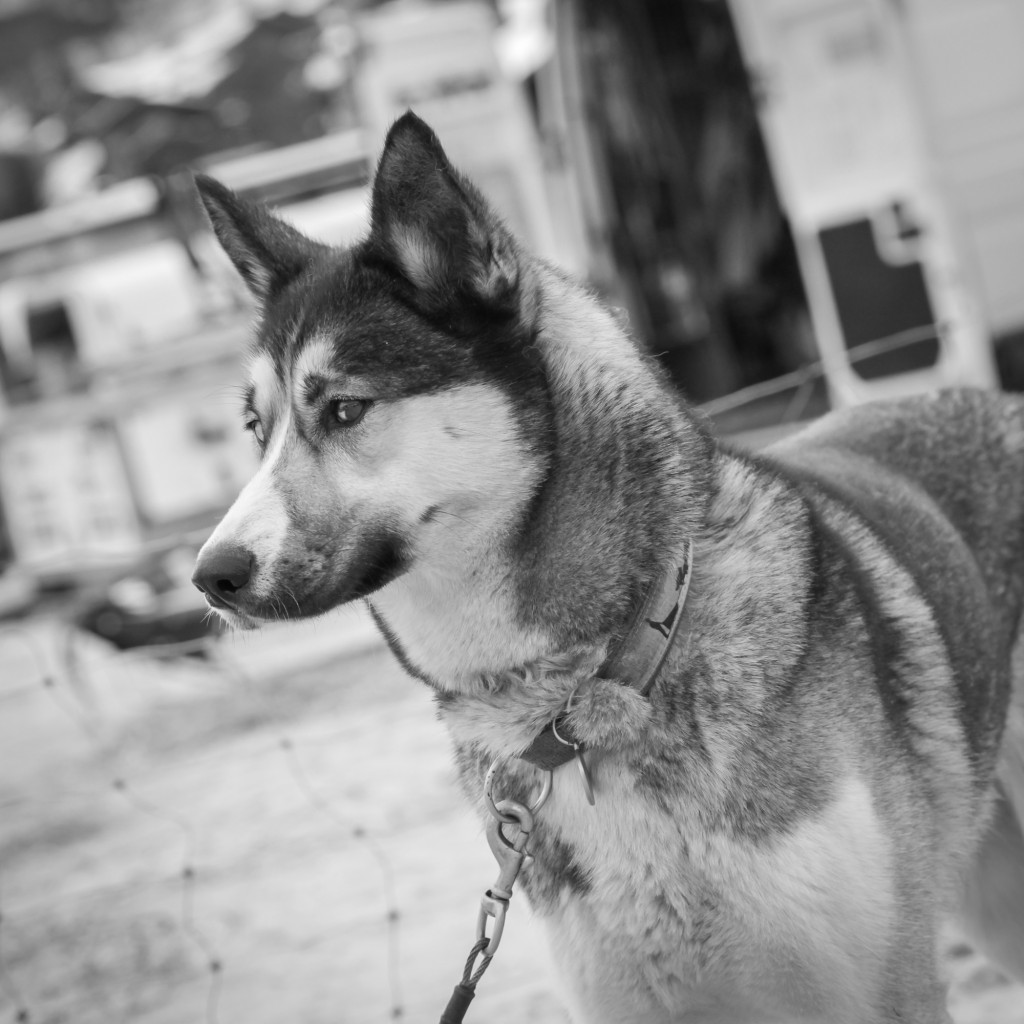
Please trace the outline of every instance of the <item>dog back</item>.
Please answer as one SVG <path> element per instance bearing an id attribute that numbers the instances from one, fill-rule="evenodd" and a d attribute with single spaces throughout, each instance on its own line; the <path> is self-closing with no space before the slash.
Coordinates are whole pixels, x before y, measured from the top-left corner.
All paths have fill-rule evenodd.
<path id="1" fill-rule="evenodd" d="M 871 533 L 870 545 L 905 569 L 934 619 L 952 671 L 958 715 L 981 778 L 992 768 L 1009 694 L 1009 659 L 1020 627 L 1024 590 L 1024 399 L 966 390 L 945 392 L 898 403 L 879 403 L 831 415 L 805 431 L 770 448 L 765 456 L 770 465 L 802 491 L 816 517 L 816 526 L 841 548 L 869 608 L 874 609 L 875 658 L 886 701 L 893 706 L 905 702 L 891 664 L 899 655 L 891 624 L 883 612 L 861 552 L 854 551 L 850 538 L 851 519 Z"/>

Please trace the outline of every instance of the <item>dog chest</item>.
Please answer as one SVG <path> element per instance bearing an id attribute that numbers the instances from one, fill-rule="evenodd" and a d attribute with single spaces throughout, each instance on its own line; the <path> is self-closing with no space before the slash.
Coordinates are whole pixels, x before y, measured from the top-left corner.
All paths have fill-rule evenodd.
<path id="1" fill-rule="evenodd" d="M 822 812 L 769 842 L 759 843 L 701 832 L 697 819 L 681 807 L 675 816 L 605 787 L 598 808 L 576 807 L 565 799 L 549 805 L 559 838 L 588 882 L 586 890 L 564 884 L 557 906 L 538 906 L 551 930 L 556 959 L 561 961 L 586 1020 L 605 1020 L 588 1009 L 616 1005 L 620 1020 L 658 1020 L 686 1009 L 694 1020 L 764 1021 L 766 1010 L 793 1021 L 828 1009 L 834 1021 L 853 1019 L 864 994 L 878 990 L 883 967 L 880 958 L 866 951 L 882 949 L 894 916 L 890 853 L 864 783 L 848 778 Z M 539 854 L 532 884 L 535 891 L 547 867 Z M 549 896 L 558 888 L 548 884 L 541 887 Z"/>

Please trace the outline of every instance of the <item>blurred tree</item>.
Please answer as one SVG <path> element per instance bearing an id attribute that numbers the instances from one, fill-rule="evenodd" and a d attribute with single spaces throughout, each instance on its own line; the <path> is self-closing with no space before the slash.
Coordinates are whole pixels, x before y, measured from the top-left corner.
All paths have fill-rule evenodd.
<path id="1" fill-rule="evenodd" d="M 61 110 L 69 90 L 73 89 L 75 80 L 68 53 L 68 44 L 75 40 L 102 35 L 119 23 L 114 0 L 85 0 L 81 3 L 40 0 L 6 0 L 0 4 L 0 92 L 30 114 L 32 120 L 38 120 Z"/>
<path id="2" fill-rule="evenodd" d="M 0 221 L 37 210 L 39 200 L 34 180 L 35 176 L 33 163 L 28 154 L 0 152 Z"/>
<path id="3" fill-rule="evenodd" d="M 22 150 L 5 158 L 0 177 L 4 197 L 0 215 L 13 216 L 36 207 L 50 190 L 23 186 L 53 157 L 66 155 L 68 148 L 94 141 L 100 151 L 98 184 L 144 174 L 165 175 L 212 152 L 231 148 L 277 146 L 312 138 L 325 131 L 330 99 L 306 72 L 319 47 L 319 27 L 315 17 L 280 13 L 256 21 L 249 32 L 222 56 L 230 71 L 207 93 L 180 103 L 164 96 L 160 103 L 138 96 L 107 96 L 83 86 L 76 69 L 87 62 L 134 49 L 158 48 L 169 39 L 180 41 L 200 31 L 206 16 L 228 5 L 213 0 L 0 0 L 0 109 L 21 111 L 26 127 Z"/>
<path id="4" fill-rule="evenodd" d="M 223 127 L 213 112 L 204 104 L 174 104 L 146 102 L 132 97 L 111 97 L 83 94 L 78 101 L 82 111 L 70 124 L 70 138 L 75 139 L 102 139 L 107 154 L 102 174 L 112 181 L 144 174 L 164 176 L 225 145 Z"/>
<path id="5" fill-rule="evenodd" d="M 230 132 L 235 145 L 250 143 L 280 146 L 316 137 L 324 131 L 327 100 L 323 94 L 309 86 L 305 72 L 307 66 L 319 49 L 319 27 L 315 18 L 282 13 L 257 21 L 249 34 L 228 52 L 227 57 L 233 68 L 203 100 Z"/>

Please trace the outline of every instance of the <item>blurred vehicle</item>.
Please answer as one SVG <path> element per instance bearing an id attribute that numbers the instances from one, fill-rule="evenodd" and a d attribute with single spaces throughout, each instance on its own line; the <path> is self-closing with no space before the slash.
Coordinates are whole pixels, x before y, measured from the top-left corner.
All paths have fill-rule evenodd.
<path id="1" fill-rule="evenodd" d="M 206 653 L 206 644 L 195 643 L 220 634 L 222 629 L 198 595 L 189 578 L 195 555 L 194 549 L 180 548 L 146 561 L 131 574 L 114 581 L 89 600 L 74 616 L 77 627 L 93 633 L 122 650 L 142 647 L 187 645 L 173 652 L 202 656 Z"/>

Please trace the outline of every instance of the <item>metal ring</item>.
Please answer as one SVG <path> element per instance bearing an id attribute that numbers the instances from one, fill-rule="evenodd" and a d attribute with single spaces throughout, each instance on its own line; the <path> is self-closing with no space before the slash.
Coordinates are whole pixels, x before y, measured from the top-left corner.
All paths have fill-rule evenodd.
<path id="1" fill-rule="evenodd" d="M 517 839 L 508 839 L 503 832 L 505 826 L 514 824 L 520 832 L 526 835 L 533 831 L 534 823 L 534 815 L 523 803 L 510 799 L 503 799 L 496 802 L 497 813 L 503 816 L 502 820 L 496 820 L 495 826 L 497 835 L 501 844 L 509 849 L 517 849 Z"/>
<path id="2" fill-rule="evenodd" d="M 551 721 L 551 725 L 552 733 L 559 742 L 566 746 L 574 748 L 578 745 L 563 738 L 558 731 L 557 725 L 558 717 Z"/>
<path id="3" fill-rule="evenodd" d="M 571 713 L 574 699 L 578 696 L 578 692 L 582 684 L 577 684 L 570 693 L 567 699 L 563 710 L 559 716 L 552 720 L 551 725 L 552 732 L 556 739 L 564 745 L 578 750 L 579 746 L 577 742 L 571 742 L 562 737 L 558 730 L 557 724 L 559 719 L 564 715 Z"/>
<path id="4" fill-rule="evenodd" d="M 583 684 L 579 682 L 570 693 L 565 705 L 565 712 L 568 713 L 572 711 L 572 702 L 578 695 L 579 690 Z"/>
<path id="5" fill-rule="evenodd" d="M 484 796 L 487 807 L 492 816 L 502 823 L 511 824 L 519 822 L 517 817 L 500 812 L 494 798 L 493 793 L 494 781 L 500 769 L 505 766 L 509 758 L 505 756 L 500 756 L 494 760 L 488 770 L 484 782 Z M 546 802 L 551 793 L 553 775 L 551 770 L 543 770 L 541 790 L 535 801 L 527 807 L 531 815 L 535 814 Z"/>

